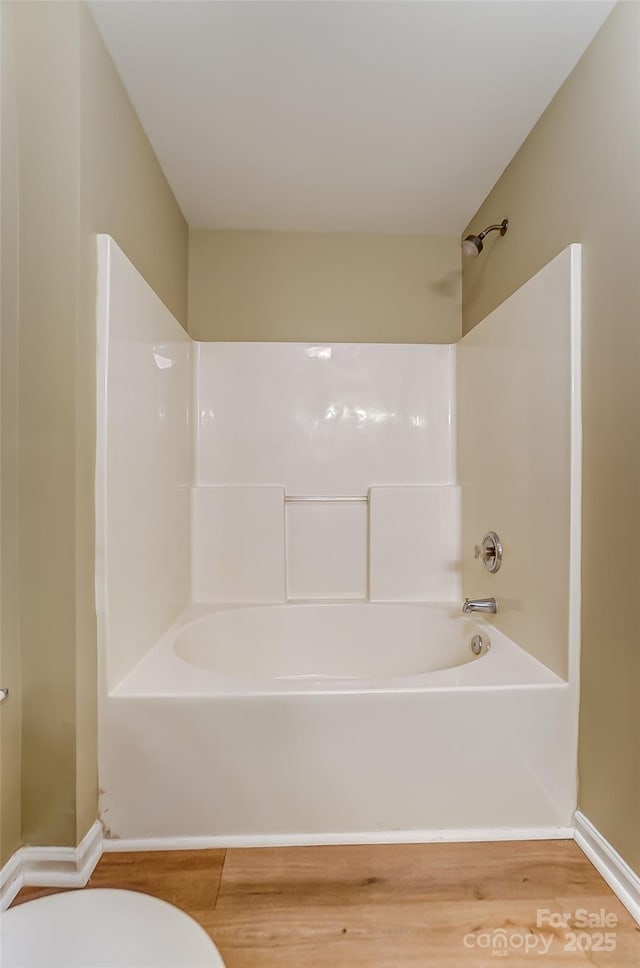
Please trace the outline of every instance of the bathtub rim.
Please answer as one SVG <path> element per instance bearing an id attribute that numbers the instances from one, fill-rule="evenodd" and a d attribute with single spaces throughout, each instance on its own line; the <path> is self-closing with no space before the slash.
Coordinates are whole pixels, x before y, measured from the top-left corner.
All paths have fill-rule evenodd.
<path id="1" fill-rule="evenodd" d="M 409 607 L 458 615 L 459 602 L 375 602 L 334 600 L 308 602 L 268 603 L 190 604 L 143 657 L 106 695 L 113 698 L 204 699 L 219 698 L 314 697 L 344 695 L 368 695 L 497 689 L 563 688 L 570 684 L 554 673 L 483 618 L 474 618 L 474 623 L 487 631 L 492 647 L 483 655 L 463 664 L 431 672 L 381 679 L 289 680 L 226 676 L 201 666 L 193 665 L 178 655 L 174 648 L 176 636 L 188 627 L 215 613 L 259 608 L 283 608 L 308 604 L 316 606 L 341 604 L 356 608 L 379 605 L 401 608 Z"/>

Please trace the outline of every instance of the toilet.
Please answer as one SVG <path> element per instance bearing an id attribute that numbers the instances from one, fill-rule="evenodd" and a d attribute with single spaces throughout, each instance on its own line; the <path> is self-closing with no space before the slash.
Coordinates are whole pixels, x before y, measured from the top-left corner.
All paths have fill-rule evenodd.
<path id="1" fill-rule="evenodd" d="M 166 902 L 142 893 L 108 889 L 91 889 L 65 892 L 26 902 L 0 914 L 0 963 L 3 968 L 224 968 L 224 963 L 216 947 L 202 927 L 184 912 Z"/>

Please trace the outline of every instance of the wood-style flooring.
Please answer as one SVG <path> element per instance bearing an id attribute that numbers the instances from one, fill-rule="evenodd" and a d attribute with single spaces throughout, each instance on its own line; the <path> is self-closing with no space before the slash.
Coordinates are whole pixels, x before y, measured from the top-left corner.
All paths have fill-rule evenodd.
<path id="1" fill-rule="evenodd" d="M 640 929 L 573 841 L 213 850 L 103 854 L 87 888 L 106 887 L 143 891 L 178 906 L 199 921 L 217 944 L 228 968 L 424 968 L 428 966 L 486 968 L 502 964 L 507 968 L 572 968 L 576 966 L 640 968 Z M 579 929 L 571 926 L 579 910 L 616 917 L 617 927 Z M 568 927 L 536 925 L 539 910 L 570 917 Z M 24 888 L 14 903 L 52 892 L 45 889 Z M 597 950 L 616 943 L 613 951 Z"/>

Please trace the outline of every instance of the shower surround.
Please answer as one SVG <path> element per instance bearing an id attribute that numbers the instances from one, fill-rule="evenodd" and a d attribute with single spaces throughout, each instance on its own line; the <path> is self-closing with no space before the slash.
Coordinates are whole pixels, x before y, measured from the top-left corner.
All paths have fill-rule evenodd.
<path id="1" fill-rule="evenodd" d="M 111 848 L 186 844 L 283 843 L 568 835 L 575 806 L 578 587 L 575 578 L 579 507 L 578 250 L 572 246 L 502 306 L 512 324 L 490 317 L 456 346 L 347 344 L 195 343 L 188 337 L 111 239 L 99 237 L 97 527 L 97 572 L 100 644 L 100 808 Z M 544 502 L 554 522 L 565 519 L 549 596 L 554 621 L 540 617 L 545 642 L 537 642 L 535 615 L 527 617 L 520 642 L 517 601 L 505 599 L 494 624 L 460 615 L 463 572 L 476 596 L 485 580 L 477 561 L 472 571 L 460 549 L 466 497 L 482 512 L 482 485 L 473 478 L 475 435 L 460 455 L 462 492 L 456 470 L 456 445 L 461 423 L 474 424 L 509 455 L 525 420 L 534 456 L 552 430 L 558 474 L 546 472 Z M 515 461 L 508 480 L 493 482 L 499 497 L 481 526 L 500 530 L 501 505 L 508 511 L 522 474 L 537 473 Z M 524 575 L 516 523 L 506 518 L 504 574 Z M 498 407 L 490 377 L 500 353 L 517 374 Z M 532 355 L 530 326 L 542 317 L 548 322 Z M 477 658 L 469 649 L 472 635 L 480 633 L 486 646 Z M 530 398 L 546 372 L 546 404 Z M 491 575 L 487 595 L 502 588 Z"/>

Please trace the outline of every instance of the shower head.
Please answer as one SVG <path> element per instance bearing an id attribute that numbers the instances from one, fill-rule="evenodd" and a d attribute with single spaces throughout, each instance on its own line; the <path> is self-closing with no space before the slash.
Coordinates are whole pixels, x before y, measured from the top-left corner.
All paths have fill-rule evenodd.
<path id="1" fill-rule="evenodd" d="M 461 244 L 461 247 L 463 255 L 472 258 L 476 257 L 483 251 L 483 245 L 482 236 L 474 235 L 470 235 L 465 238 Z"/>
<path id="2" fill-rule="evenodd" d="M 508 219 L 504 219 L 501 223 L 491 225 L 477 235 L 471 234 L 466 237 L 461 243 L 461 247 L 463 255 L 468 257 L 475 258 L 483 251 L 483 241 L 487 234 L 495 230 L 499 231 L 501 236 L 505 235 L 509 227 L 509 223 Z"/>

